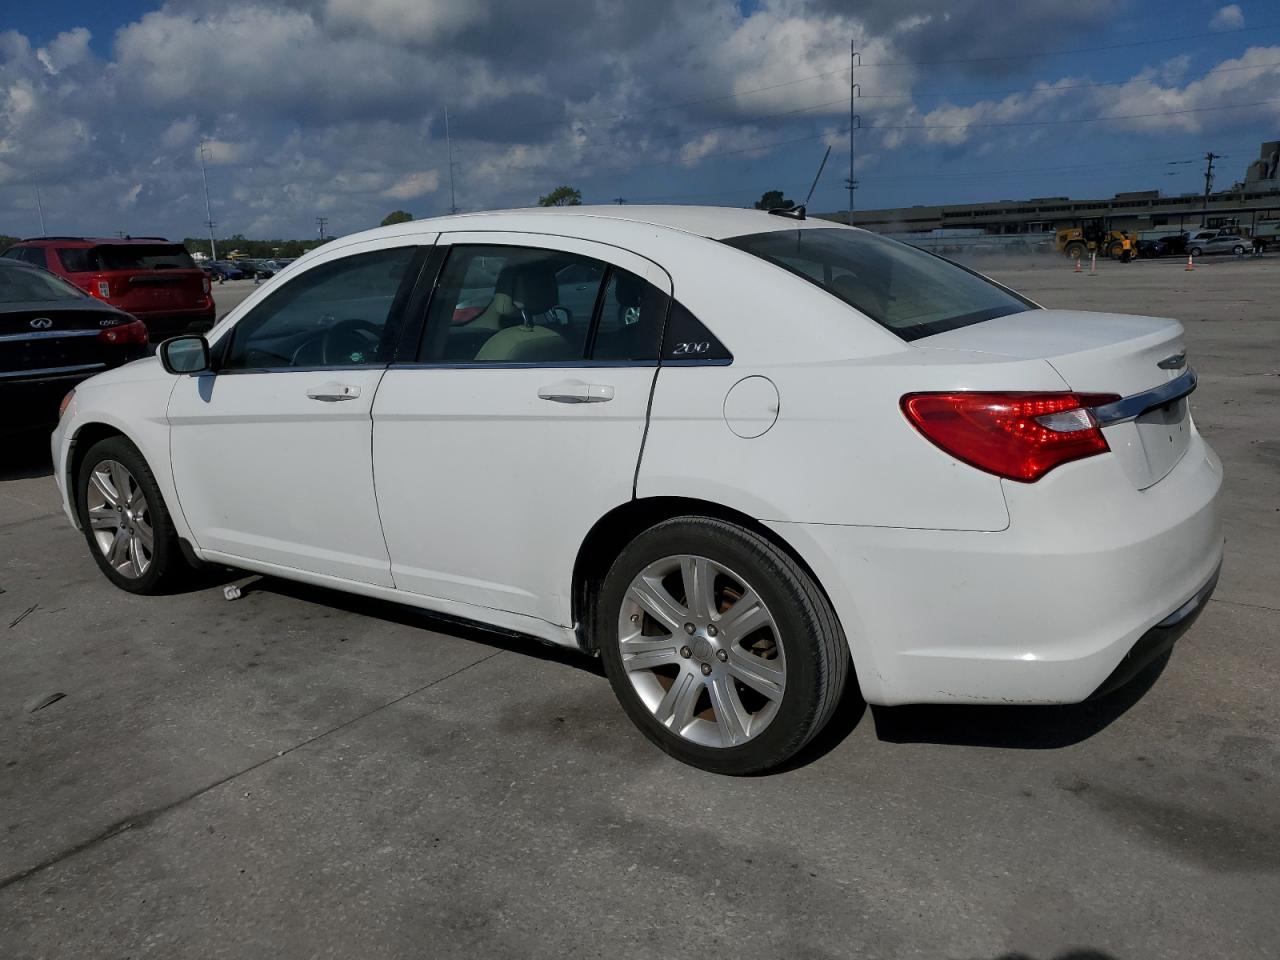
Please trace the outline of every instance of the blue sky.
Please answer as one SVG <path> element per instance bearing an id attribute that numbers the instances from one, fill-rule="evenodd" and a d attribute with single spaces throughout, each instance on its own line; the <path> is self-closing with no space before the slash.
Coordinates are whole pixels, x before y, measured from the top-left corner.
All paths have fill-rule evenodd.
<path id="1" fill-rule="evenodd" d="M 450 110 L 457 205 L 463 209 L 526 205 L 561 182 L 580 187 L 586 200 L 749 204 L 772 187 L 803 196 L 828 143 L 833 151 L 812 207 L 830 211 L 846 206 L 849 39 L 860 49 L 856 205 L 860 208 L 1066 195 L 1084 198 L 1143 188 L 1175 193 L 1200 190 L 1205 151 L 1221 153 L 1219 186 L 1240 179 L 1262 140 L 1280 138 L 1280 5 L 1268 0 L 1228 4 L 1198 0 L 1026 0 L 1005 6 L 962 0 L 542 0 L 279 0 L 270 4 L 243 0 L 51 0 L 43 4 L 6 4 L 0 19 L 0 233 L 36 234 L 35 186 L 40 186 L 49 231 L 200 235 L 205 217 L 198 148 L 204 142 L 219 234 L 310 236 L 320 215 L 338 234 L 363 229 L 397 207 L 421 217 L 446 212 L 450 201 L 443 111 Z"/>

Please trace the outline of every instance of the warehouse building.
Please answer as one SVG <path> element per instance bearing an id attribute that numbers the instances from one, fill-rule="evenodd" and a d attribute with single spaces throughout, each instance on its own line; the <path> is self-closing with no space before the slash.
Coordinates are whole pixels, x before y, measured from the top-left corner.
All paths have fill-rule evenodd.
<path id="1" fill-rule="evenodd" d="M 1259 159 L 1249 165 L 1244 179 L 1227 190 L 1209 193 L 1207 202 L 1202 192 L 1163 197 L 1158 190 L 1124 192 L 1107 199 L 1073 200 L 1064 196 L 965 204 L 854 211 L 851 223 L 870 230 L 897 235 L 961 231 L 968 235 L 1044 235 L 1086 219 L 1105 218 L 1112 228 L 1152 235 L 1207 228 L 1237 228 L 1247 233 L 1273 234 L 1280 226 L 1280 140 L 1262 143 Z M 818 215 L 841 222 L 849 222 L 847 211 Z"/>

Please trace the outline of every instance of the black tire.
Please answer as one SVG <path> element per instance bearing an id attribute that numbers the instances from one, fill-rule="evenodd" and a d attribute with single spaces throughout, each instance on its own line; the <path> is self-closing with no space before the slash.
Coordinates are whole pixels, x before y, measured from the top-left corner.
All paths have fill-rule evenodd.
<path id="1" fill-rule="evenodd" d="M 143 595 L 166 593 L 179 585 L 193 571 L 182 554 L 170 515 L 152 471 L 138 448 L 124 436 L 114 436 L 99 441 L 91 446 L 83 458 L 76 476 L 75 502 L 83 531 L 92 556 L 107 579 L 122 590 Z M 148 566 L 140 576 L 125 576 L 111 564 L 99 545 L 90 523 L 88 500 L 91 474 L 98 465 L 108 459 L 126 467 L 145 501 L 145 515 L 151 528 L 153 545 Z"/>
<path id="2" fill-rule="evenodd" d="M 1086 247 L 1082 244 L 1074 243 L 1068 245 L 1065 252 L 1068 258 L 1074 260 L 1080 260 L 1085 258 L 1086 254 Z"/>
<path id="3" fill-rule="evenodd" d="M 1233 254 L 1238 257 L 1243 256 L 1245 252 L 1245 247 L 1242 245 L 1237 245 L 1233 247 Z"/>
<path id="4" fill-rule="evenodd" d="M 829 721 L 845 688 L 851 663 L 847 643 L 831 605 L 813 580 L 790 556 L 763 537 L 738 525 L 705 517 L 687 516 L 662 522 L 636 537 L 613 562 L 599 593 L 594 623 L 604 669 L 625 712 L 647 737 L 668 754 L 686 763 L 718 774 L 747 775 L 777 767 L 800 751 Z M 619 646 L 619 624 L 625 597 L 634 578 L 652 563 L 681 554 L 704 557 L 740 573 L 762 599 L 776 623 L 785 658 L 785 686 L 771 721 L 756 735 L 739 745 L 715 747 L 691 742 L 658 721 L 631 684 Z"/>
<path id="5" fill-rule="evenodd" d="M 1199 257 L 1203 254 L 1201 248 L 1197 247 L 1192 247 L 1188 249 L 1188 254 L 1193 257 Z"/>

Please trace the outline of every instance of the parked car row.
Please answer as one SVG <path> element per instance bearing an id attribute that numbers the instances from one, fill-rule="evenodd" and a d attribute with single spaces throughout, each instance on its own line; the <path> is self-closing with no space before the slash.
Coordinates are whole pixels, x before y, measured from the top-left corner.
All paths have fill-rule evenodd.
<path id="1" fill-rule="evenodd" d="M 215 281 L 246 279 L 267 279 L 284 269 L 294 259 L 264 259 L 238 258 L 229 260 L 205 260 L 200 263 L 201 269 Z"/>
<path id="2" fill-rule="evenodd" d="M 1257 247 L 1255 241 L 1236 232 L 1220 230 L 1206 230 L 1193 233 L 1186 232 L 1153 239 L 1138 240 L 1138 256 L 1145 258 L 1190 255 L 1194 257 L 1216 254 L 1230 254 L 1241 256 Z"/>

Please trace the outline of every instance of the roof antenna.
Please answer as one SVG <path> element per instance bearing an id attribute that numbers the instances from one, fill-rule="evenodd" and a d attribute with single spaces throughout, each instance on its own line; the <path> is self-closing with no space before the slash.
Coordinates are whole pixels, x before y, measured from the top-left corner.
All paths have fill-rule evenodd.
<path id="1" fill-rule="evenodd" d="M 821 162 L 816 176 L 804 201 L 800 204 L 790 208 L 771 208 L 768 213 L 780 216 L 784 216 L 799 220 L 806 220 L 806 208 L 819 181 L 831 151 L 831 147 L 829 144 Z"/>

